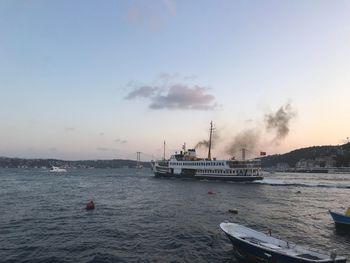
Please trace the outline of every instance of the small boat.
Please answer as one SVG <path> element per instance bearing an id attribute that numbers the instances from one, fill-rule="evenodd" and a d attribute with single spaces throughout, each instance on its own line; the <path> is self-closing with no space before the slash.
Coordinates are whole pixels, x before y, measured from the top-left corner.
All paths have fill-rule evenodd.
<path id="1" fill-rule="evenodd" d="M 345 263 L 347 258 L 337 256 L 334 250 L 329 255 L 325 252 L 317 252 L 286 241 L 281 240 L 238 224 L 232 223 L 221 223 L 220 227 L 225 233 L 233 244 L 235 254 L 238 259 L 242 259 L 249 262 L 260 263 L 264 262 L 273 263 L 283 262 L 284 263 L 304 263 L 311 262 L 315 263 L 319 262 L 326 263 Z"/>
<path id="2" fill-rule="evenodd" d="M 53 172 L 67 172 L 67 170 L 63 168 L 55 167 L 57 166 L 52 166 L 52 168 L 48 171 Z"/>
<path id="3" fill-rule="evenodd" d="M 341 228 L 345 229 L 345 228 L 350 230 L 350 207 L 349 207 L 346 212 L 345 214 L 346 215 L 334 212 L 333 212 L 329 210 L 329 212 L 332 217 L 337 228 Z"/>

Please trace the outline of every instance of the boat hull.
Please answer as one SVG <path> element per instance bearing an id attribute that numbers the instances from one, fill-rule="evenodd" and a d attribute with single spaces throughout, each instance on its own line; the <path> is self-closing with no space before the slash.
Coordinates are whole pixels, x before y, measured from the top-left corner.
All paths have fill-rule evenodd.
<path id="1" fill-rule="evenodd" d="M 282 263 L 280 262 L 287 263 L 304 263 L 319 262 L 312 259 L 309 260 L 307 259 L 294 258 L 287 255 L 282 254 L 271 251 L 266 250 L 256 246 L 250 244 L 235 238 L 228 234 L 226 234 L 230 240 L 233 246 L 235 255 L 237 258 L 244 262 L 255 263 Z M 327 263 L 327 262 L 331 263 L 333 262 L 340 263 L 346 263 L 346 259 L 335 259 L 337 260 L 321 261 Z"/>
<path id="2" fill-rule="evenodd" d="M 244 262 L 257 263 L 314 263 L 345 263 L 347 258 L 337 256 L 334 252 L 330 253 L 326 252 L 318 252 L 296 245 L 297 244 L 287 242 L 243 226 L 233 223 L 225 223 L 220 223 L 220 227 L 230 240 L 233 246 L 235 256 L 240 260 L 244 260 Z"/>
<path id="3" fill-rule="evenodd" d="M 335 212 L 329 211 L 330 215 L 331 215 L 337 229 L 342 230 L 346 230 L 350 231 L 350 217 L 345 215 L 340 214 Z"/>
<path id="4" fill-rule="evenodd" d="M 214 180 L 227 181 L 244 182 L 249 182 L 257 180 L 261 180 L 264 178 L 261 176 L 217 176 L 213 175 L 215 176 L 195 176 L 196 179 L 203 180 Z"/>
<path id="5" fill-rule="evenodd" d="M 242 182 L 249 182 L 257 180 L 261 180 L 264 178 L 261 176 L 227 176 L 207 175 L 209 176 L 201 175 L 196 175 L 193 173 L 187 173 L 175 174 L 167 172 L 163 172 L 155 171 L 154 172 L 155 177 L 162 178 L 177 178 L 186 179 L 207 180 L 227 181 Z"/>

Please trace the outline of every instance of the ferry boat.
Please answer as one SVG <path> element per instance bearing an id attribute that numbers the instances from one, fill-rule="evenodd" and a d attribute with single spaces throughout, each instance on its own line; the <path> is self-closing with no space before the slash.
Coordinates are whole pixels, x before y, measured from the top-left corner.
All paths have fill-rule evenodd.
<path id="1" fill-rule="evenodd" d="M 190 149 L 186 150 L 184 146 L 182 152 L 173 154 L 167 161 L 165 158 L 165 149 L 164 152 L 164 156 L 163 160 L 151 161 L 152 169 L 156 177 L 173 177 L 184 178 L 203 179 L 212 180 L 235 181 L 251 181 L 263 179 L 260 159 L 245 160 L 245 149 L 242 149 L 242 160 L 216 160 L 215 158 L 211 159 L 211 144 L 213 128 L 212 121 L 210 124 L 210 133 L 208 146 L 208 158 L 197 158 L 195 149 Z M 164 144 L 164 150 L 165 148 L 165 142 Z"/>

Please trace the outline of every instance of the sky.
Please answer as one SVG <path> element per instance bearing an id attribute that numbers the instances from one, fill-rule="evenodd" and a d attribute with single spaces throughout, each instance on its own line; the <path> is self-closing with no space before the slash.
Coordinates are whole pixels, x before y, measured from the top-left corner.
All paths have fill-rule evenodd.
<path id="1" fill-rule="evenodd" d="M 87 159 L 136 159 L 136 152 L 141 151 L 141 161 L 162 157 L 164 139 L 167 156 L 180 149 L 185 142 L 189 149 L 208 139 L 210 122 L 215 123 L 213 155 L 221 159 L 236 155 L 239 148 L 246 147 L 252 156 L 264 150 L 268 154 L 284 153 L 298 148 L 316 145 L 336 145 L 345 143 L 350 135 L 350 2 L 338 0 L 235 1 L 231 0 L 208 1 L 158 0 L 82 1 L 2 0 L 0 7 L 0 156 L 30 158 L 56 158 L 68 160 Z M 207 150 L 203 143 L 198 149 L 199 155 L 205 155 Z"/>

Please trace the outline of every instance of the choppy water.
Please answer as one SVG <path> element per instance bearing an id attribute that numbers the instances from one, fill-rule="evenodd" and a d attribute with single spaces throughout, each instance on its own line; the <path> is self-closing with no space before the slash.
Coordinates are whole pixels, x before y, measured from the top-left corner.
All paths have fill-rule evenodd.
<path id="1" fill-rule="evenodd" d="M 71 170 L 66 173 L 50 173 L 44 170 L 0 169 L 0 262 L 236 262 L 232 252 L 232 246 L 219 228 L 219 223 L 226 220 L 246 225 L 262 231 L 272 230 L 272 234 L 286 240 L 321 249 L 327 250 L 336 248 L 338 253 L 350 257 L 350 236 L 337 234 L 333 223 L 327 211 L 331 209 L 342 212 L 350 203 L 350 175 L 312 174 L 277 174 L 267 175 L 263 181 L 251 184 L 183 180 L 175 179 L 157 179 L 153 177 L 150 170 L 116 169 Z M 88 199 L 94 199 L 96 209 L 92 211 L 83 210 Z M 227 213 L 230 208 L 238 209 L 238 215 Z M 209 195 L 208 190 L 216 194 Z"/>

